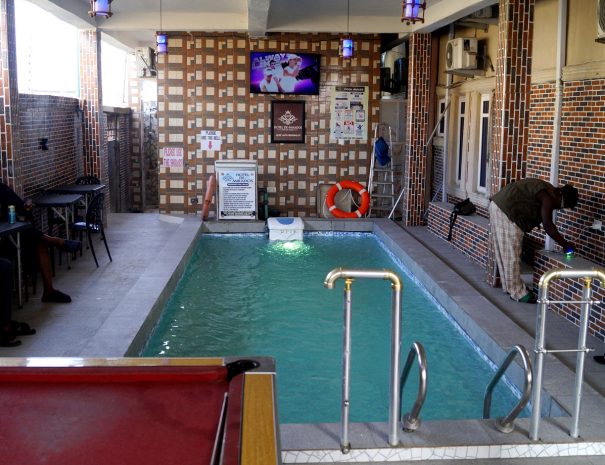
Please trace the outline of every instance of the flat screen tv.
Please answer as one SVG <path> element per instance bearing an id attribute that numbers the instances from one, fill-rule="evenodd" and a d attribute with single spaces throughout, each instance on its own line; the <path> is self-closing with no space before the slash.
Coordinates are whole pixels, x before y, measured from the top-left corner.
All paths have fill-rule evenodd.
<path id="1" fill-rule="evenodd" d="M 320 55 L 307 53 L 265 52 L 250 52 L 250 93 L 313 95 L 319 94 L 320 80 Z"/>

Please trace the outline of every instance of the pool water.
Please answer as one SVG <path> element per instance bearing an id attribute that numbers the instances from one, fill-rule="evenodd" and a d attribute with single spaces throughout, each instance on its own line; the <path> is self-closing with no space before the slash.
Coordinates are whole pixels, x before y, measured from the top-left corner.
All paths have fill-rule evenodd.
<path id="1" fill-rule="evenodd" d="M 184 273 L 142 355 L 167 357 L 244 355 L 271 356 L 276 359 L 279 418 L 281 423 L 339 422 L 342 382 L 343 280 L 337 281 L 334 290 L 324 289 L 323 282 L 327 272 L 337 267 L 379 269 L 388 268 L 399 274 L 403 281 L 402 366 L 413 341 L 420 341 L 427 350 L 428 392 L 421 419 L 457 419 L 482 418 L 483 394 L 495 370 L 447 315 L 386 250 L 375 236 L 370 234 L 306 235 L 303 242 L 269 242 L 265 235 L 203 235 Z M 388 416 L 390 343 L 391 290 L 389 281 L 359 279 L 352 285 L 351 421 L 386 421 Z M 492 402 L 492 417 L 505 415 L 517 401 L 513 392 L 501 382 L 495 390 Z M 417 390 L 417 367 L 414 363 L 404 394 L 403 411 L 409 411 L 415 399 Z"/>

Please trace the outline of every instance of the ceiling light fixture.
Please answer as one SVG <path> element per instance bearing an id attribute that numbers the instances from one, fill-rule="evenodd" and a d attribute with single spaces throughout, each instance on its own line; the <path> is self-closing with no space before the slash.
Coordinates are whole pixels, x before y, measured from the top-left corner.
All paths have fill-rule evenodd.
<path id="1" fill-rule="evenodd" d="M 418 22 L 424 23 L 424 12 L 426 8 L 426 0 L 403 0 L 402 5 L 403 10 L 402 15 L 401 22 L 406 22 L 407 25 L 414 24 Z"/>
<path id="2" fill-rule="evenodd" d="M 167 33 L 163 32 L 162 17 L 162 0 L 160 0 L 160 30 L 156 34 L 156 53 L 164 55 L 168 53 Z"/>
<path id="3" fill-rule="evenodd" d="M 90 0 L 90 10 L 88 13 L 91 17 L 102 16 L 108 18 L 112 16 L 111 8 L 111 4 L 113 0 Z"/>
<path id="4" fill-rule="evenodd" d="M 343 58 L 352 58 L 354 51 L 354 44 L 353 40 L 349 35 L 349 12 L 350 0 L 347 0 L 347 32 L 346 37 L 341 39 L 340 50 L 340 56 Z"/>

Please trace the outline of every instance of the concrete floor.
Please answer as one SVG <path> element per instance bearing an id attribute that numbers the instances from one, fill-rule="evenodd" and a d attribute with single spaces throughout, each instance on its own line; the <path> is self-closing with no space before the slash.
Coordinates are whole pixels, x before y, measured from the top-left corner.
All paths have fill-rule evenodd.
<path id="1" fill-rule="evenodd" d="M 148 213 L 144 214 L 110 214 L 107 231 L 109 246 L 114 260 L 110 263 L 101 242 L 95 246 L 101 267 L 96 268 L 89 250 L 72 263 L 72 268 L 68 270 L 65 264 L 57 268 L 56 287 L 72 296 L 73 302 L 69 304 L 49 304 L 40 302 L 40 284 L 36 295 L 31 295 L 22 309 L 14 309 L 14 319 L 28 322 L 39 331 L 36 335 L 21 338 L 23 343 L 20 347 L 0 349 L 0 355 L 7 357 L 115 357 L 138 354 L 167 296 L 163 289 L 183 267 L 181 258 L 190 252 L 190 246 L 200 227 L 199 217 L 178 217 Z M 477 313 L 473 317 L 480 325 L 489 328 L 504 346 L 523 342 L 531 351 L 535 324 L 535 306 L 513 302 L 499 289 L 486 285 L 483 271 L 449 244 L 435 237 L 424 228 L 412 228 L 405 231 L 393 223 L 384 221 L 389 239 L 407 250 L 418 265 L 419 274 L 428 273 L 446 297 Z M 605 411 L 605 366 L 596 364 L 589 355 L 586 368 L 586 398 L 582 415 Z M 498 460 L 497 463 L 538 465 L 545 464 L 596 465 L 605 463 L 605 456 L 563 458 Z M 554 315 L 548 319 L 552 338 L 566 347 L 575 347 L 578 332 L 576 327 Z M 605 443 L 605 434 L 602 430 L 602 417 L 587 419 L 582 433 L 591 441 Z M 568 355 L 549 361 L 549 366 L 557 365 L 555 372 L 574 365 L 575 357 Z M 287 447 L 297 441 L 295 429 L 282 428 L 282 443 Z M 589 337 L 589 347 L 594 347 L 597 353 L 605 353 L 605 343 Z M 463 460 L 468 464 L 482 465 L 495 462 L 483 460 Z M 569 397 L 570 387 L 565 387 L 561 392 Z M 447 460 L 448 464 L 454 465 L 463 461 Z M 559 429 L 554 436 L 565 436 Z M 424 461 L 430 464 L 444 461 Z M 141 327 L 143 335 L 137 336 Z"/>

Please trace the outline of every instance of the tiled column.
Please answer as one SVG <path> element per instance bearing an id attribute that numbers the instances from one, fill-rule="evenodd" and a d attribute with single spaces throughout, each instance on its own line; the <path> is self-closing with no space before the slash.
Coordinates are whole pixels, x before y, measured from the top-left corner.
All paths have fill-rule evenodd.
<path id="1" fill-rule="evenodd" d="M 430 79 L 431 69 L 431 35 L 414 33 L 410 35 L 409 44 L 408 105 L 407 112 L 407 149 L 404 172 L 403 220 L 405 225 L 414 226 L 422 224 L 422 215 L 425 208 L 425 197 L 428 188 L 427 184 L 426 157 L 424 146 L 429 134 Z"/>
<path id="2" fill-rule="evenodd" d="M 491 147 L 492 171 L 490 190 L 493 195 L 510 182 L 525 178 L 529 130 L 529 118 L 534 10 L 535 0 L 500 0 L 499 9 L 499 43 L 496 67 L 496 89 L 494 101 L 494 115 L 492 129 Z M 493 255 L 490 249 L 488 260 L 488 282 L 493 285 L 497 284 Z"/>
<path id="3" fill-rule="evenodd" d="M 101 53 L 100 37 L 95 30 L 80 31 L 80 107 L 83 112 L 84 122 L 84 175 L 94 175 L 101 179 L 103 183 L 108 184 L 108 154 L 104 120 L 102 110 L 101 71 L 101 65 L 100 61 Z"/>
<path id="4" fill-rule="evenodd" d="M 18 193 L 22 194 L 22 182 L 20 178 L 18 121 L 18 95 L 16 49 L 14 0 L 0 0 L 0 64 L 2 72 L 0 74 L 0 180 L 8 184 Z"/>
<path id="5" fill-rule="evenodd" d="M 136 63 L 134 59 L 129 59 L 129 71 L 128 80 L 129 90 L 128 94 L 129 100 L 129 106 L 131 110 L 131 132 L 130 136 L 131 144 L 130 175 L 130 193 L 131 191 L 130 205 L 133 210 L 141 211 L 143 209 L 142 188 L 142 170 L 141 157 L 143 140 L 142 139 L 142 112 L 143 104 L 141 96 L 141 91 L 142 81 L 137 75 Z"/>

